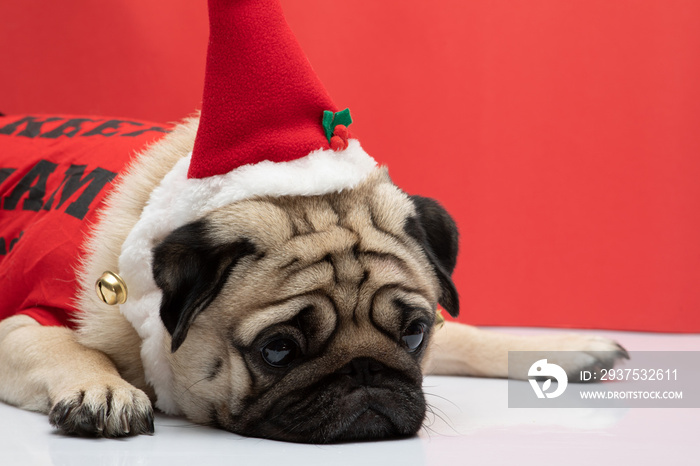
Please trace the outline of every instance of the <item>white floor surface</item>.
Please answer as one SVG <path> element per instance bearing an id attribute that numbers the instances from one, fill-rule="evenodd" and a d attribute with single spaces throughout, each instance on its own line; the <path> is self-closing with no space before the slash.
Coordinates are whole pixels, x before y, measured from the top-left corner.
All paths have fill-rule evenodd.
<path id="1" fill-rule="evenodd" d="M 54 432 L 44 415 L 23 411 L 0 403 L 0 466 L 31 465 L 81 466 L 162 465 L 174 466 L 239 465 L 293 466 L 388 465 L 406 466 L 421 465 L 591 465 L 700 465 L 700 409 L 516 409 L 507 407 L 507 382 L 502 380 L 432 376 L 425 379 L 424 387 L 431 410 L 424 427 L 417 437 L 404 440 L 357 443 L 326 446 L 303 445 L 241 437 L 230 433 L 193 425 L 182 419 L 157 415 L 155 435 L 116 440 L 71 438 Z M 700 351 L 700 335 L 674 335 L 592 331 L 615 339 L 630 351 Z M 551 333 L 555 330 L 523 329 L 498 329 L 507 332 L 524 334 Z"/>

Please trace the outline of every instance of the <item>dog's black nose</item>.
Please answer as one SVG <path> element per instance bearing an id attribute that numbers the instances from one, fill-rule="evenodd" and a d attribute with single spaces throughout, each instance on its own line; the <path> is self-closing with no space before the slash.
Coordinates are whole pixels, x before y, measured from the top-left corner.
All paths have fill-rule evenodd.
<path id="1" fill-rule="evenodd" d="M 349 377 L 359 385 L 373 386 L 381 381 L 385 368 L 383 364 L 375 360 L 375 359 L 363 357 L 364 358 L 356 358 L 352 360 L 338 371 L 339 374 L 346 375 Z"/>

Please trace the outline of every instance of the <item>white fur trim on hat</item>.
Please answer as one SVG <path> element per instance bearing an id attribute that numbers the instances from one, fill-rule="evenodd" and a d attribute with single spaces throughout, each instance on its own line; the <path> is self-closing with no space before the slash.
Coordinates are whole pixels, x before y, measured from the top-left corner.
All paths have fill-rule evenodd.
<path id="1" fill-rule="evenodd" d="M 152 385 L 157 395 L 157 407 L 168 414 L 180 414 L 173 391 L 173 377 L 168 359 L 169 345 L 165 340 L 167 331 L 160 318 L 161 290 L 157 287 L 152 274 L 152 249 L 175 229 L 193 221 L 216 209 L 235 202 L 260 196 L 306 195 L 319 195 L 353 188 L 366 179 L 376 167 L 376 161 L 363 150 L 357 140 L 350 138 L 347 149 L 342 151 L 318 150 L 301 159 L 277 163 L 266 161 L 240 167 L 228 173 L 200 179 L 188 179 L 187 175 L 191 154 L 178 162 L 153 192 L 140 218 L 123 244 L 119 261 L 119 274 L 125 281 L 129 290 L 128 301 L 120 306 L 121 312 L 134 327 L 143 341 L 141 351 L 146 381 Z"/>

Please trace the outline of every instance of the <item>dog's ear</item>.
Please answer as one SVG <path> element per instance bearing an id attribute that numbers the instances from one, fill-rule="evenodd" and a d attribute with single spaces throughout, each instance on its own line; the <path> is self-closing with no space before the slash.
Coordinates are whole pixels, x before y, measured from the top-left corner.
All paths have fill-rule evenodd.
<path id="1" fill-rule="evenodd" d="M 231 271 L 241 259 L 256 252 L 254 245 L 249 240 L 243 239 L 227 244 L 215 244 L 208 234 L 206 221 L 197 221 L 176 229 L 163 240 L 153 251 L 153 264 L 152 271 L 156 283 L 162 291 L 160 314 L 162 321 L 172 337 L 171 351 L 175 352 L 184 341 L 190 326 L 196 316 L 208 306 L 216 297 L 225 283 Z"/>
<path id="2" fill-rule="evenodd" d="M 415 206 L 417 216 L 406 219 L 405 229 L 406 233 L 414 238 L 423 248 L 435 271 L 441 287 L 441 293 L 438 302 L 451 316 L 456 317 L 459 312 L 459 299 L 457 291 L 451 277 L 455 267 L 458 253 L 458 232 L 455 222 L 443 207 L 433 199 L 414 195 L 409 197 Z"/>

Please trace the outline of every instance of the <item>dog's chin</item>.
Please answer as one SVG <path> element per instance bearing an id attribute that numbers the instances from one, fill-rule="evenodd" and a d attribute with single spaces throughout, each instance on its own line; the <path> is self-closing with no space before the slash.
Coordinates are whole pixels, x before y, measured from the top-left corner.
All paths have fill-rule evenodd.
<path id="1" fill-rule="evenodd" d="M 264 438 L 303 443 L 331 443 L 401 438 L 415 435 L 421 427 L 426 410 L 424 397 L 421 386 L 400 380 L 389 380 L 377 387 L 356 386 L 344 380 L 335 380 L 331 381 L 327 379 L 322 382 L 287 395 L 276 402 L 263 418 L 248 424 L 245 434 Z"/>

